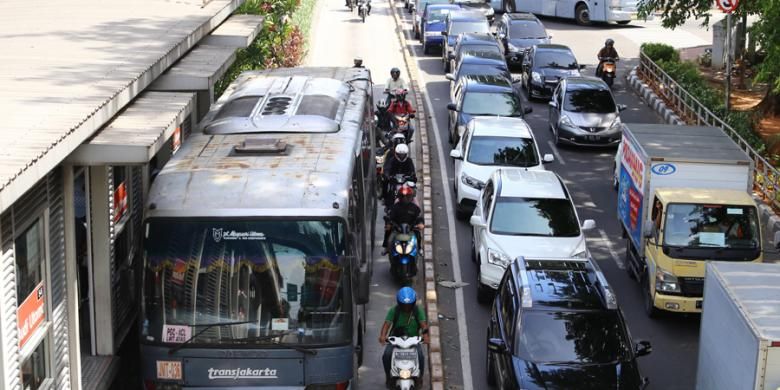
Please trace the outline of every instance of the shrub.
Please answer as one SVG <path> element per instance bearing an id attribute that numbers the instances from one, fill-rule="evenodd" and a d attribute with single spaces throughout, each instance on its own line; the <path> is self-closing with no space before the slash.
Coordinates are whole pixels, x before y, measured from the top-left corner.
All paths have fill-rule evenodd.
<path id="1" fill-rule="evenodd" d="M 679 62 L 679 53 L 671 46 L 666 44 L 660 43 L 643 43 L 640 47 L 640 51 L 647 55 L 651 60 L 655 62 L 661 61 L 668 61 Z"/>

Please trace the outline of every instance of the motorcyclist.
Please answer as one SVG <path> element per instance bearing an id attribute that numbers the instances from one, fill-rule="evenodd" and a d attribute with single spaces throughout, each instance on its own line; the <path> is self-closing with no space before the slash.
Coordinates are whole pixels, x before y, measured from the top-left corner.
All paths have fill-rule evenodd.
<path id="1" fill-rule="evenodd" d="M 358 3 L 363 2 L 365 2 L 367 9 L 367 15 L 370 15 L 371 9 L 371 1 L 369 0 L 358 0 Z"/>
<path id="2" fill-rule="evenodd" d="M 596 76 L 599 77 L 601 76 L 601 71 L 603 64 L 606 59 L 611 58 L 617 61 L 619 58 L 618 54 L 614 46 L 614 39 L 608 38 L 605 42 L 605 46 L 599 50 L 597 55 L 599 62 L 596 71 Z"/>
<path id="3" fill-rule="evenodd" d="M 414 189 L 407 185 L 403 185 L 399 191 L 399 202 L 395 203 L 390 207 L 386 217 L 385 232 L 382 245 L 383 249 L 383 255 L 387 255 L 387 246 L 392 242 L 395 235 L 393 228 L 393 224 L 399 225 L 406 224 L 413 227 L 419 243 L 422 230 L 424 229 L 424 220 L 421 210 L 418 205 L 414 203 L 415 193 Z"/>
<path id="4" fill-rule="evenodd" d="M 400 144 L 395 147 L 393 154 L 386 158 L 383 169 L 384 175 L 384 179 L 386 183 L 393 183 L 390 179 L 399 174 L 410 177 L 411 181 L 416 181 L 416 172 L 414 163 L 410 157 L 409 159 L 409 147 L 405 144 Z M 392 190 L 387 186 L 385 186 L 384 198 L 385 200 L 385 206 L 388 207 L 392 205 L 394 200 L 394 195 Z"/>
<path id="5" fill-rule="evenodd" d="M 397 89 L 395 92 L 395 99 L 390 105 L 387 110 L 391 115 L 406 116 L 410 119 L 415 117 L 416 110 L 412 107 L 411 103 L 406 100 L 406 95 L 407 91 L 402 89 Z M 410 141 L 414 132 L 414 129 L 410 122 L 408 125 L 408 132 L 407 137 Z"/>
<path id="6" fill-rule="evenodd" d="M 379 336 L 379 341 L 385 348 L 382 358 L 385 372 L 387 386 L 392 386 L 392 379 L 390 376 L 390 372 L 393 349 L 393 345 L 387 344 L 387 339 L 390 335 L 397 337 L 405 336 L 410 337 L 414 337 L 422 335 L 423 343 L 429 344 L 428 325 L 424 310 L 416 304 L 417 295 L 414 289 L 410 287 L 403 287 L 398 292 L 396 296 L 397 300 L 397 304 L 388 311 Z M 424 357 L 421 343 L 417 344 L 418 366 L 420 370 L 420 374 L 419 378 L 422 378 L 424 373 Z"/>
<path id="7" fill-rule="evenodd" d="M 358 57 L 356 57 L 353 61 L 354 65 L 352 66 L 355 68 L 365 68 L 364 64 L 363 66 L 363 62 L 362 58 Z"/>
<path id="8" fill-rule="evenodd" d="M 388 94 L 387 99 L 388 106 L 393 98 L 392 94 L 398 89 L 408 90 L 407 84 L 404 79 L 400 76 L 400 69 L 396 67 L 393 67 L 390 72 L 391 76 L 387 81 L 385 87 L 385 92 Z"/>

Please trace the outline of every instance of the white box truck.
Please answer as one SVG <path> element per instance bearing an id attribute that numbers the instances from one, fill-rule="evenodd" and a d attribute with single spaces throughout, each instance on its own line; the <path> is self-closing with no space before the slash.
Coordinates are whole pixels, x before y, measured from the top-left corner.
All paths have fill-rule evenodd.
<path id="1" fill-rule="evenodd" d="M 627 124 L 624 128 L 615 171 L 618 192 L 617 213 L 627 239 L 626 271 L 642 285 L 645 312 L 651 317 L 659 310 L 679 312 L 701 312 L 705 260 L 744 262 L 762 262 L 762 238 L 758 210 L 751 195 L 753 162 L 733 141 L 718 128 L 653 124 Z"/>
<path id="2" fill-rule="evenodd" d="M 780 264 L 763 264 L 720 262 L 709 262 L 706 267 L 704 290 L 705 297 L 701 323 L 696 388 L 700 390 L 773 390 L 780 388 Z"/>

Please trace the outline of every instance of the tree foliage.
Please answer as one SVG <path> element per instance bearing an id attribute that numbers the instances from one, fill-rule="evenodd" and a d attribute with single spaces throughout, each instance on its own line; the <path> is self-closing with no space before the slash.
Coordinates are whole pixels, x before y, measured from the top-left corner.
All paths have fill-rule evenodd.
<path id="1" fill-rule="evenodd" d="M 774 94 L 780 94 L 780 29 L 777 24 L 780 19 L 780 0 L 740 0 L 737 10 L 733 14 L 738 21 L 743 16 L 757 15 L 759 20 L 750 28 L 751 35 L 759 47 L 765 54 L 763 61 L 758 65 L 759 71 L 758 76 L 759 80 L 771 84 Z M 660 15 L 662 26 L 673 29 L 681 25 L 690 19 L 700 20 L 703 26 L 707 26 L 711 17 L 718 17 L 722 15 L 719 10 L 715 10 L 716 15 L 712 14 L 714 4 L 713 0 L 641 0 L 639 4 L 639 16 L 646 16 L 658 11 Z"/>

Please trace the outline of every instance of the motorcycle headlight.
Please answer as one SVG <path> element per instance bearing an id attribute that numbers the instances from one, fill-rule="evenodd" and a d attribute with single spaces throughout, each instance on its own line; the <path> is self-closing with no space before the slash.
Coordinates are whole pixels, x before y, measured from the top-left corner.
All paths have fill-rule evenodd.
<path id="1" fill-rule="evenodd" d="M 483 182 L 464 173 L 462 173 L 461 178 L 461 182 L 466 185 L 473 188 L 480 190 L 484 185 L 484 183 Z"/>
<path id="2" fill-rule="evenodd" d="M 405 249 L 404 254 L 409 255 L 412 251 L 414 249 L 414 245 L 410 244 L 412 243 L 410 241 L 406 246 L 406 251 Z"/>
<path id="3" fill-rule="evenodd" d="M 502 252 L 492 249 L 488 249 L 487 255 L 487 259 L 488 263 L 496 265 L 505 268 L 512 261 L 510 257 Z"/>
<path id="4" fill-rule="evenodd" d="M 656 286 L 656 291 L 663 292 L 670 292 L 677 293 L 681 292 L 679 283 L 677 277 L 669 272 L 660 267 L 656 267 Z"/>
<path id="5" fill-rule="evenodd" d="M 396 253 L 401 254 L 405 253 L 404 252 L 404 250 L 401 244 L 396 244 L 395 249 Z"/>
<path id="6" fill-rule="evenodd" d="M 402 379 L 407 379 L 411 378 L 411 370 L 407 369 L 403 369 L 399 371 L 399 377 Z"/>
<path id="7" fill-rule="evenodd" d="M 537 72 L 532 72 L 531 75 L 532 81 L 533 81 L 537 83 L 541 83 L 541 74 Z"/>
<path id="8" fill-rule="evenodd" d="M 574 127 L 576 127 L 573 122 L 569 117 L 565 115 L 561 115 L 559 123 L 559 126 Z"/>

